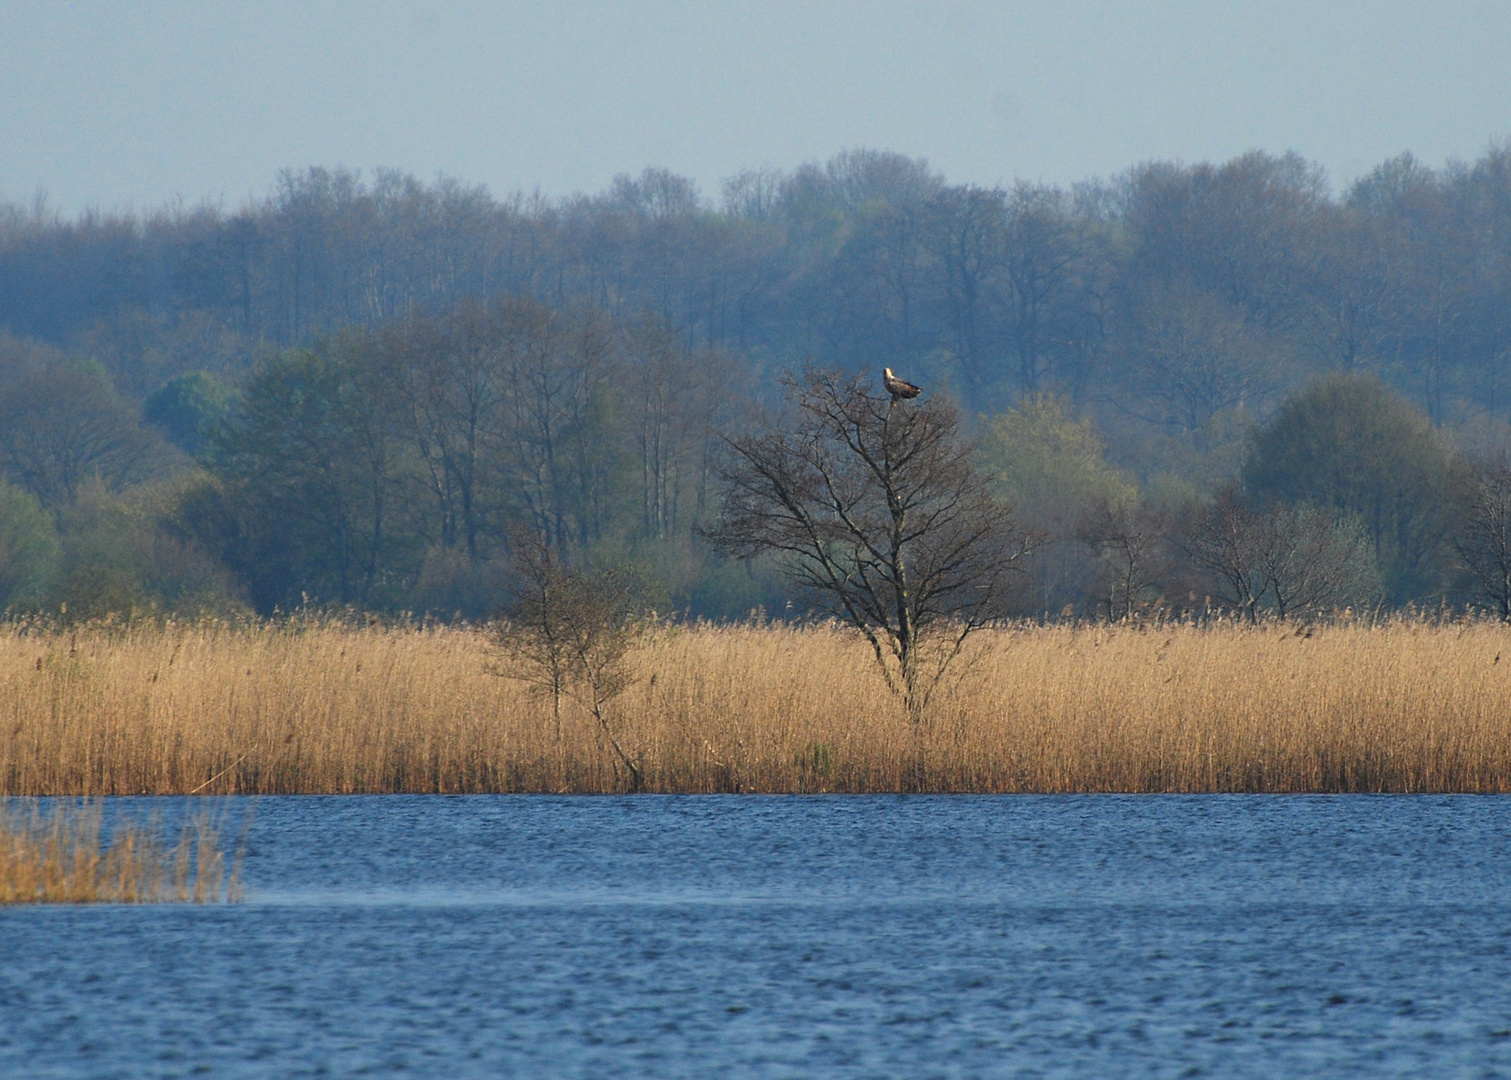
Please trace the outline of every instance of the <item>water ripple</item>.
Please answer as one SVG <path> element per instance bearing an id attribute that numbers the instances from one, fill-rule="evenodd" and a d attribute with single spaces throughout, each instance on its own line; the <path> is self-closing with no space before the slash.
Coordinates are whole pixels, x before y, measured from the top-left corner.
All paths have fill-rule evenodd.
<path id="1" fill-rule="evenodd" d="M 991 1077 L 1511 1076 L 1511 799 L 1446 797 L 658 798 L 263 798 L 248 835 L 246 905 L 11 909 L 0 914 L 0 1075 L 22 1077 L 338 1076 Z M 184 801 L 119 801 L 109 811 L 184 813 Z"/>

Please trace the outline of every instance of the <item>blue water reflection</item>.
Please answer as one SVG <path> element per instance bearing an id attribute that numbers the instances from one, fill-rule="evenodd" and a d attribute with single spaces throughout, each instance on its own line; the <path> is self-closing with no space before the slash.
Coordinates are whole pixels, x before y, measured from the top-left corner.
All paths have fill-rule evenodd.
<path id="1" fill-rule="evenodd" d="M 269 798 L 257 802 L 244 864 L 250 902 L 234 907 L 16 908 L 0 911 L 0 1075 L 21 1077 L 248 1076 L 852 1077 L 1511 1076 L 1511 799 L 1461 797 L 731 797 L 603 798 Z M 141 812 L 146 802 L 117 801 L 109 812 Z M 171 818 L 186 801 L 156 803 Z"/>

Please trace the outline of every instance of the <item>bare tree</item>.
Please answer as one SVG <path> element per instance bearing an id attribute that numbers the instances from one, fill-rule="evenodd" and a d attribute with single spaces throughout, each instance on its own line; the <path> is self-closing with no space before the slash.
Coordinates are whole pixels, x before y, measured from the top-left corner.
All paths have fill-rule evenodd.
<path id="1" fill-rule="evenodd" d="M 1025 394 L 1035 392 L 1053 372 L 1058 352 L 1077 336 L 1067 321 L 1076 307 L 1072 286 L 1079 243 L 1065 193 L 1061 189 L 1020 183 L 1015 186 L 1006 207 L 1003 261 L 1007 284 L 1007 332 L 1017 359 L 1019 385 Z"/>
<path id="2" fill-rule="evenodd" d="M 1184 548 L 1193 563 L 1211 577 L 1223 604 L 1243 612 L 1252 623 L 1258 620 L 1261 611 L 1272 611 L 1282 618 L 1373 598 L 1379 592 L 1378 573 L 1367 534 L 1358 520 L 1309 504 L 1255 503 L 1230 486 L 1188 520 L 1183 535 Z"/>
<path id="3" fill-rule="evenodd" d="M 987 383 L 985 376 L 989 361 L 983 342 L 997 336 L 990 333 L 990 310 L 999 292 L 996 279 L 1001 276 L 1004 253 L 1004 223 L 1007 217 L 1004 191 L 974 187 L 952 187 L 939 192 L 932 203 L 932 217 L 929 237 L 939 267 L 955 351 L 962 361 L 967 384 L 978 393 Z M 1015 344 L 1020 343 L 1015 321 L 1012 336 Z M 1012 314 L 1021 314 L 1015 303 Z"/>
<path id="4" fill-rule="evenodd" d="M 516 580 L 508 611 L 494 626 L 494 639 L 503 654 L 493 673 L 527 682 L 550 697 L 558 738 L 561 732 L 561 706 L 564 696 L 576 699 L 590 712 L 613 753 L 615 774 L 624 777 L 631 792 L 643 789 L 643 772 L 615 734 L 607 712 L 608 705 L 635 681 L 628 660 L 644 629 L 636 583 L 621 571 L 584 572 L 562 565 L 556 552 L 539 538 L 518 532 L 514 538 Z"/>
<path id="5" fill-rule="evenodd" d="M 1276 348 L 1262 327 L 1250 323 L 1242 308 L 1212 293 L 1181 283 L 1149 287 L 1138 299 L 1135 316 L 1137 323 L 1125 339 L 1133 346 L 1127 365 L 1135 380 L 1141 402 L 1135 409 L 1148 421 L 1175 431 L 1197 432 L 1207 428 L 1222 413 L 1249 408 L 1266 397 L 1283 376 L 1284 352 Z"/>
<path id="6" fill-rule="evenodd" d="M 712 350 L 693 352 L 682 346 L 680 331 L 648 317 L 632 322 L 619 337 L 623 361 L 617 396 L 640 483 L 643 535 L 660 540 L 686 534 L 687 525 L 703 513 L 711 480 L 710 466 L 720 420 L 727 417 L 740 398 L 735 367 L 726 355 Z"/>
<path id="7" fill-rule="evenodd" d="M 554 546 L 565 550 L 584 549 L 604 533 L 614 494 L 615 448 L 604 441 L 602 422 L 614 369 L 613 347 L 606 322 L 588 312 L 554 310 L 531 300 L 503 305 L 493 329 L 500 385 L 498 428 L 490 454 L 498 480 L 510 490 L 511 508 Z"/>
<path id="8" fill-rule="evenodd" d="M 1260 519 L 1259 556 L 1263 578 L 1277 614 L 1283 619 L 1307 611 L 1315 612 L 1375 598 L 1380 588 L 1370 539 L 1359 520 L 1309 504 L 1278 504 L 1268 507 Z"/>
<path id="9" fill-rule="evenodd" d="M 1237 489 L 1231 486 L 1220 491 L 1212 503 L 1192 511 L 1182 531 L 1182 544 L 1188 557 L 1196 567 L 1210 577 L 1220 600 L 1225 606 L 1243 612 L 1251 622 L 1255 622 L 1266 590 L 1256 551 L 1258 524 L 1254 513 Z"/>
<path id="10" fill-rule="evenodd" d="M 421 475 L 434 500 L 440 543 L 447 548 L 462 548 L 470 560 L 477 560 L 486 517 L 485 494 L 489 442 L 495 435 L 500 404 L 500 384 L 492 323 L 498 318 L 498 308 L 490 311 L 475 303 L 466 303 L 444 318 L 417 317 L 388 330 L 382 338 L 377 360 L 396 384 L 402 406 L 398 420 L 423 469 Z"/>
<path id="11" fill-rule="evenodd" d="M 1455 544 L 1461 560 L 1479 587 L 1481 593 L 1492 604 L 1502 620 L 1511 621 L 1511 469 L 1503 463 L 1485 471 L 1480 479 Z"/>
<path id="12" fill-rule="evenodd" d="M 81 364 L 60 363 L 20 373 L 0 372 L 0 472 L 36 496 L 48 509 L 69 505 L 94 476 L 115 493 L 164 471 L 167 457 L 162 439 L 139 424 L 132 408 L 116 395 L 103 371 Z"/>
<path id="13" fill-rule="evenodd" d="M 947 400 L 935 397 L 918 404 L 896 401 L 870 391 L 863 376 L 811 370 L 786 382 L 793 423 L 731 439 L 723 520 L 708 536 L 719 548 L 741 557 L 773 551 L 821 607 L 865 636 L 889 687 L 902 697 L 914 721 L 920 720 L 933 689 L 972 632 L 1000 615 L 1010 580 L 1028 546 L 1005 507 L 991 499 L 960 437 L 955 410 Z"/>
<path id="14" fill-rule="evenodd" d="M 1099 601 L 1105 608 L 1108 621 L 1115 622 L 1132 617 L 1149 603 L 1155 592 L 1155 583 L 1162 569 L 1168 529 L 1164 514 L 1147 503 L 1131 499 L 1113 499 L 1101 503 L 1078 522 L 1077 537 L 1097 552 L 1102 566 Z"/>

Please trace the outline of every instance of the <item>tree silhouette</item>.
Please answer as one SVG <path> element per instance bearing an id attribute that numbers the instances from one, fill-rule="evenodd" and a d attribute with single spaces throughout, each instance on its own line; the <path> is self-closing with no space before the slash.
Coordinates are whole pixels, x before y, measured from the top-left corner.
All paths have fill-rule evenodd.
<path id="1" fill-rule="evenodd" d="M 898 403 L 872 391 L 863 376 L 811 370 L 786 382 L 792 422 L 728 440 L 732 458 L 724 473 L 728 488 L 721 523 L 707 534 L 718 547 L 742 558 L 772 551 L 819 607 L 864 635 L 890 688 L 902 697 L 913 719 L 920 720 L 932 691 L 971 633 L 1001 615 L 1011 580 L 1028 545 L 1005 506 L 992 499 L 962 443 L 954 407 L 942 397 Z"/>

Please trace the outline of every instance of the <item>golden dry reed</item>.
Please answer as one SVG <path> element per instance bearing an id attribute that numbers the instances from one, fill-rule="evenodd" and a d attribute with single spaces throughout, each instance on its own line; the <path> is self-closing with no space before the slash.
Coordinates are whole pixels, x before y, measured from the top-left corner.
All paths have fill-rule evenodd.
<path id="1" fill-rule="evenodd" d="M 982 633 L 972 662 L 936 694 L 925 723 L 915 726 L 878 676 L 865 645 L 841 629 L 762 626 L 664 628 L 633 655 L 635 682 L 606 712 L 616 735 L 655 792 L 1293 792 L 1511 791 L 1511 631 L 1499 624 L 1401 619 L 1380 624 L 1280 625 L 1023 626 Z M 497 675 L 513 664 L 477 629 L 360 626 L 306 620 L 259 626 L 155 625 L 48 630 L 22 624 L 0 630 L 0 794 L 19 795 L 441 792 L 615 792 L 626 784 L 589 712 L 569 699 L 555 722 L 550 702 L 525 682 Z"/>
<path id="2" fill-rule="evenodd" d="M 122 903 L 235 901 L 242 898 L 238 855 L 228 877 L 217 817 L 201 811 L 184 825 L 177 843 L 170 847 L 163 842 L 158 820 L 125 820 L 116 824 L 107 842 L 102 836 L 102 809 L 98 802 L 56 802 L 44 809 L 28 799 L 29 806 L 6 805 L 0 812 L 0 904 L 117 902 Z"/>

